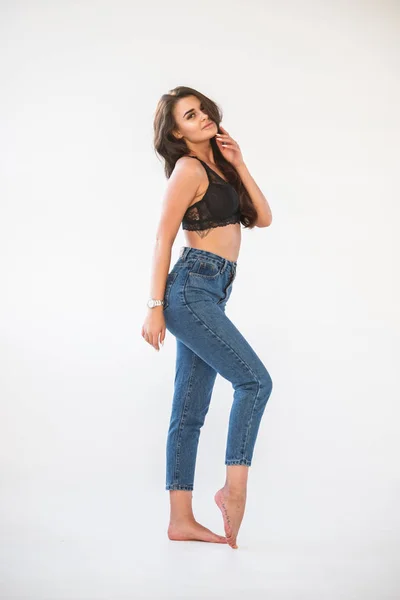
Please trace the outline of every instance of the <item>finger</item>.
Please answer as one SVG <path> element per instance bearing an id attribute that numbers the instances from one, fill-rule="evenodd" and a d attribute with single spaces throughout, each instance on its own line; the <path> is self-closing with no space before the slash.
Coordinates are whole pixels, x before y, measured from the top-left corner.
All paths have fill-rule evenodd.
<path id="1" fill-rule="evenodd" d="M 224 146 L 225 147 L 229 147 L 230 149 L 239 150 L 239 149 L 238 145 L 232 142 L 228 142 L 224 141 L 225 142 L 221 142 Z"/>
<path id="2" fill-rule="evenodd" d="M 166 331 L 167 330 L 163 329 L 160 334 L 160 342 L 163 346 L 164 342 L 166 333 Z"/>
<path id="3" fill-rule="evenodd" d="M 224 137 L 218 137 L 216 138 L 217 142 L 220 142 L 234 144 L 238 145 L 237 142 L 228 136 Z"/>
<path id="4" fill-rule="evenodd" d="M 158 339 L 158 335 L 154 334 L 152 338 L 152 344 L 154 348 L 158 351 L 159 351 Z"/>
<path id="5" fill-rule="evenodd" d="M 227 145 L 229 142 L 229 140 L 225 138 L 226 139 L 218 139 L 217 137 L 217 141 L 221 146 L 221 144 L 223 145 Z"/>

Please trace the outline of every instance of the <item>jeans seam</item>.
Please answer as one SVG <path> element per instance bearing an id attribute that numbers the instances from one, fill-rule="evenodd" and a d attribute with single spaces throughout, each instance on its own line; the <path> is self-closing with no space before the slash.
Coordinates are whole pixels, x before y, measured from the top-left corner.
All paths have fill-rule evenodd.
<path id="1" fill-rule="evenodd" d="M 190 271 L 189 274 L 192 275 L 209 280 L 209 279 L 214 280 L 216 280 L 221 274 L 221 272 L 219 272 L 214 275 L 206 275 L 199 273 L 195 273 L 197 272 Z"/>
<path id="2" fill-rule="evenodd" d="M 245 454 L 246 448 L 248 440 L 250 429 L 254 414 L 259 394 L 261 388 L 261 384 L 260 380 L 256 379 L 258 384 L 258 389 L 254 401 L 251 414 L 247 425 L 246 434 L 244 444 L 243 457 Z"/>
<path id="3" fill-rule="evenodd" d="M 185 305 L 199 322 L 217 339 L 229 349 L 236 357 L 249 371 L 254 377 L 258 385 L 258 389 L 254 401 L 251 415 L 248 423 L 246 427 L 246 431 L 245 438 L 243 444 L 243 458 L 244 458 L 246 443 L 247 445 L 248 436 L 253 416 L 261 385 L 259 380 L 256 375 L 248 364 L 240 358 L 234 349 L 211 329 L 197 314 L 190 306 L 186 299 L 186 284 L 188 280 L 188 275 L 184 283 L 183 292 L 183 297 Z"/>
<path id="4" fill-rule="evenodd" d="M 179 478 L 180 452 L 180 443 L 181 435 L 184 425 L 184 421 L 187 414 L 187 410 L 188 400 L 190 397 L 191 389 L 192 389 L 191 385 L 195 368 L 195 364 L 197 356 L 194 352 L 193 357 L 191 369 L 190 376 L 188 380 L 188 386 L 186 390 L 184 403 L 181 417 L 178 430 L 176 446 L 176 450 L 174 470 L 173 481 L 177 482 Z"/>

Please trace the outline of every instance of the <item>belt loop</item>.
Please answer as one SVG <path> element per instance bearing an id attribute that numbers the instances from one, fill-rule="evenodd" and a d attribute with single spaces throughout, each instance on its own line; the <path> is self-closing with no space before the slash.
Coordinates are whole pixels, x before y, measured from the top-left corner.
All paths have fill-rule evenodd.
<path id="1" fill-rule="evenodd" d="M 190 249 L 190 247 L 182 246 L 180 250 L 179 255 L 182 260 L 186 260 L 186 257 Z"/>
<path id="2" fill-rule="evenodd" d="M 227 264 L 227 259 L 224 259 L 222 268 L 221 269 L 220 273 L 222 274 L 224 271 L 228 263 Z"/>

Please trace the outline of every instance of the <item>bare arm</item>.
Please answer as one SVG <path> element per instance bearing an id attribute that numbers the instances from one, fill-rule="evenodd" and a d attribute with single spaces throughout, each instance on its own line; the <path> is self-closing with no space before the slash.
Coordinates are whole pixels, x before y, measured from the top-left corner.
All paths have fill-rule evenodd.
<path id="1" fill-rule="evenodd" d="M 166 279 L 169 271 L 172 247 L 185 212 L 195 196 L 200 182 L 199 166 L 197 161 L 183 157 L 177 161 L 174 170 L 169 179 L 163 201 L 160 219 L 156 233 L 156 239 L 153 253 L 150 292 L 150 297 L 157 299 L 162 299 L 165 291 Z M 162 306 L 150 310 L 162 310 Z"/>
<path id="2" fill-rule="evenodd" d="M 150 292 L 150 297 L 161 300 L 164 296 L 167 276 L 170 267 L 172 247 L 185 212 L 197 193 L 202 174 L 198 162 L 186 157 L 181 157 L 176 164 L 174 170 L 169 179 L 163 200 L 160 220 L 157 228 L 155 244 L 152 258 Z M 158 306 L 153 308 L 149 308 L 145 322 L 142 329 L 142 336 L 159 351 L 158 338 L 161 332 L 160 343 L 165 339 L 165 322 L 162 314 L 164 306 Z"/>

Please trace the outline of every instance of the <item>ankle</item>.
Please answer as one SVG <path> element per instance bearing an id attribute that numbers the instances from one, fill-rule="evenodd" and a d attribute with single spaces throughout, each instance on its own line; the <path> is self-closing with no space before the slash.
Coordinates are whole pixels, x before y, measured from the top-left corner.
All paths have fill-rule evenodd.
<path id="1" fill-rule="evenodd" d="M 182 526 L 196 523 L 196 521 L 194 515 L 187 515 L 183 516 L 181 515 L 177 515 L 175 516 L 171 516 L 170 519 L 169 525 L 172 526 Z"/>
<path id="2" fill-rule="evenodd" d="M 242 485 L 228 484 L 227 482 L 222 489 L 225 496 L 232 498 L 245 498 L 247 494 L 247 488 Z"/>

